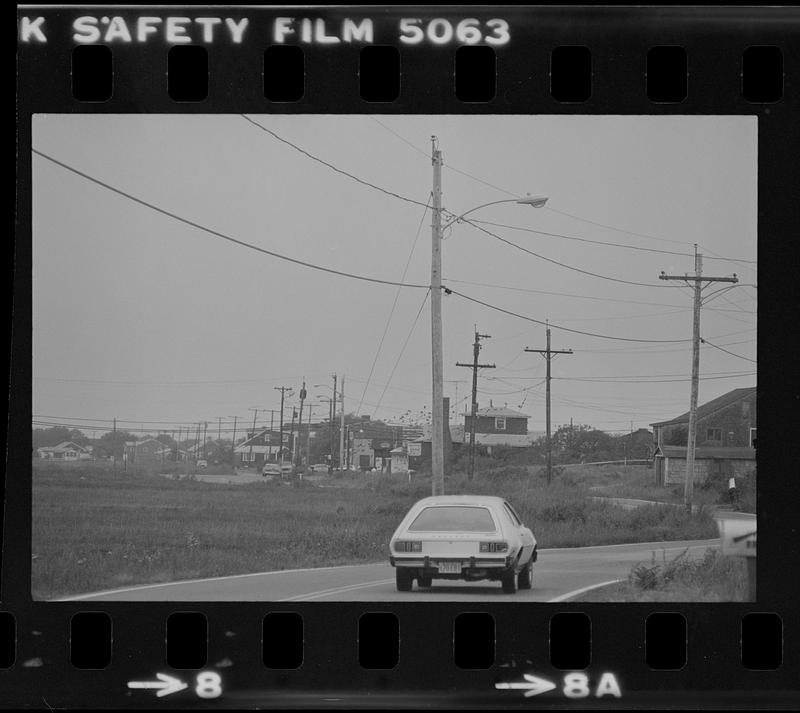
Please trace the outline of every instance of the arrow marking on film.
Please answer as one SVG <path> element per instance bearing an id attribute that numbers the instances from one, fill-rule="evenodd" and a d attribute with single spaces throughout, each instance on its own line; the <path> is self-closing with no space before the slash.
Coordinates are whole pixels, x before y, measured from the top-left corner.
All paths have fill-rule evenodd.
<path id="1" fill-rule="evenodd" d="M 161 680 L 157 681 L 129 681 L 127 685 L 132 689 L 160 689 L 156 692 L 157 697 L 163 697 L 187 688 L 187 684 L 176 678 L 162 673 L 155 674 Z"/>
<path id="2" fill-rule="evenodd" d="M 556 684 L 550 681 L 528 674 L 523 674 L 525 682 L 509 683 L 502 682 L 494 684 L 497 689 L 506 690 L 510 689 L 519 690 L 525 690 L 524 697 L 531 697 L 552 690 L 556 688 Z"/>

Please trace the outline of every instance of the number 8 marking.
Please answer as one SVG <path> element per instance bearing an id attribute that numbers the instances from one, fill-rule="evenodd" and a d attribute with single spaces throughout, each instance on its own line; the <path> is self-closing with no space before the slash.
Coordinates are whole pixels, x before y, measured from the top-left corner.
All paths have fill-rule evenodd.
<path id="1" fill-rule="evenodd" d="M 206 699 L 216 698 L 222 695 L 221 678 L 216 672 L 204 672 L 197 675 L 196 679 L 197 683 L 195 688 L 195 692 L 198 697 Z"/>

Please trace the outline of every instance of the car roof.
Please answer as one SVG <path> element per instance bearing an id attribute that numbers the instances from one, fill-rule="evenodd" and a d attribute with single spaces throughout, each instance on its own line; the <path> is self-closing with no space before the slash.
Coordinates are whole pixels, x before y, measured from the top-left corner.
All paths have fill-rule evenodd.
<path id="1" fill-rule="evenodd" d="M 442 495 L 440 496 L 430 496 L 417 502 L 416 506 L 468 505 L 490 505 L 499 506 L 506 501 L 502 498 L 497 496 L 479 495 Z"/>

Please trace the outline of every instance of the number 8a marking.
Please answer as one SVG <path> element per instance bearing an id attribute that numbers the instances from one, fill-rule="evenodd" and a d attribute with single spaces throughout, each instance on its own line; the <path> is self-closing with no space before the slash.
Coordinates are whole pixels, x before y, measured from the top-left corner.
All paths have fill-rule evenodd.
<path id="1" fill-rule="evenodd" d="M 222 693 L 221 678 L 216 672 L 203 672 L 197 675 L 196 680 L 197 684 L 195 688 L 195 692 L 198 697 L 206 699 L 218 698 Z"/>

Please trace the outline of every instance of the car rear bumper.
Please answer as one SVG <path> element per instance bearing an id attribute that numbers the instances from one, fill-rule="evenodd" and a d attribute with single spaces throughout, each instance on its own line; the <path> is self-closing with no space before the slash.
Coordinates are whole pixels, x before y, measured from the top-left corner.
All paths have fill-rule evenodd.
<path id="1" fill-rule="evenodd" d="M 513 564 L 513 557 L 457 557 L 453 558 L 439 557 L 400 557 L 392 555 L 390 559 L 391 566 L 435 571 L 439 571 L 439 563 L 460 563 L 462 571 L 473 569 L 506 569 Z"/>

